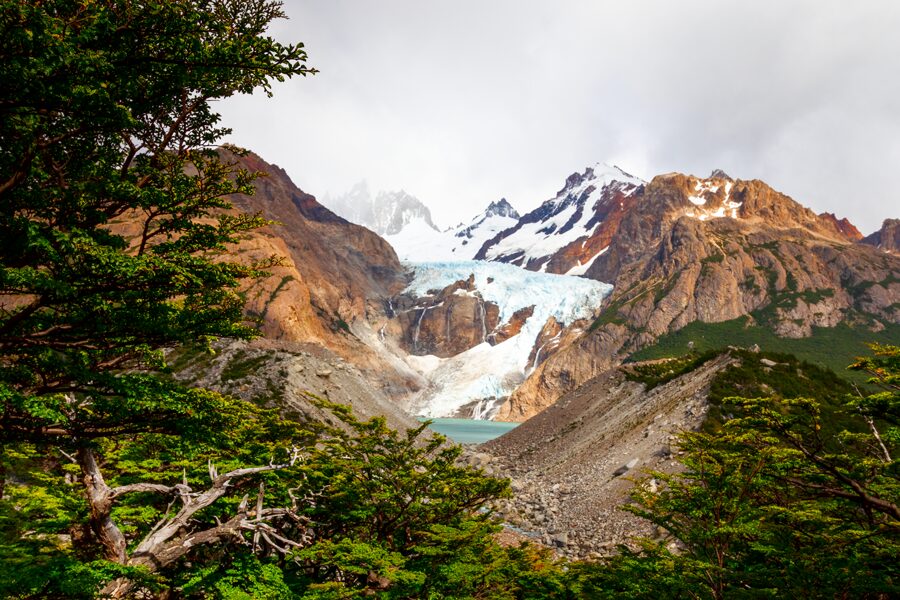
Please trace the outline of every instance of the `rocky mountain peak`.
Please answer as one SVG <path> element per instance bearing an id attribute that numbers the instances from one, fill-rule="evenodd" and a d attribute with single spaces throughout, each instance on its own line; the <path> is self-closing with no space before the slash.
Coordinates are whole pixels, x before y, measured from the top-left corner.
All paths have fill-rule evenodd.
<path id="1" fill-rule="evenodd" d="M 886 252 L 900 255 L 900 219 L 889 218 L 884 220 L 881 229 L 867 236 L 861 240 L 862 243 L 874 246 Z"/>
<path id="2" fill-rule="evenodd" d="M 520 215 L 515 209 L 505 198 L 501 198 L 501 200 L 495 202 L 491 202 L 484 213 L 484 217 L 498 216 L 519 219 Z"/>
<path id="3" fill-rule="evenodd" d="M 818 215 L 822 219 L 829 222 L 848 239 L 852 241 L 857 241 L 862 240 L 863 236 L 855 226 L 846 218 L 839 218 L 833 213 L 824 212 Z"/>
<path id="4" fill-rule="evenodd" d="M 373 201 L 374 223 L 374 230 L 381 235 L 396 235 L 407 225 L 416 220 L 424 221 L 431 229 L 438 231 L 432 220 L 430 210 L 417 198 L 402 190 L 390 192 L 380 192 Z"/>
<path id="5" fill-rule="evenodd" d="M 711 173 L 708 179 L 723 179 L 733 181 L 733 179 L 725 172 L 721 169 L 715 168 Z"/>
<path id="6" fill-rule="evenodd" d="M 337 214 L 351 222 L 366 227 L 382 236 L 395 235 L 411 222 L 421 220 L 427 228 L 437 231 L 437 227 L 433 223 L 430 211 L 420 200 L 403 190 L 395 191 L 382 191 L 373 197 L 367 182 L 363 180 L 357 183 L 346 193 L 336 196 L 326 195 L 322 202 Z"/>
<path id="7" fill-rule="evenodd" d="M 595 258 L 604 250 L 618 222 L 618 218 L 634 200 L 644 181 L 627 173 L 618 167 L 603 163 L 597 163 L 567 177 L 563 188 L 552 198 L 545 201 L 537 208 L 520 218 L 516 225 L 502 231 L 483 245 L 474 258 L 510 263 L 529 269 L 555 273 L 583 274 Z"/>

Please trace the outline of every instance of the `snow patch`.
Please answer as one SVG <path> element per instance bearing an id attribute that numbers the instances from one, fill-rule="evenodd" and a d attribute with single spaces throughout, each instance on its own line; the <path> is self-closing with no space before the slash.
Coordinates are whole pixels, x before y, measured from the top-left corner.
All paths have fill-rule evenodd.
<path id="1" fill-rule="evenodd" d="M 515 225 L 519 221 L 512 217 L 495 214 L 483 215 L 475 218 L 468 224 L 463 224 L 445 231 L 437 231 L 421 218 L 408 221 L 397 234 L 384 236 L 386 240 L 392 246 L 401 260 L 406 261 L 425 262 L 467 260 L 472 260 L 485 242 L 492 238 L 498 233 Z"/>
<path id="2" fill-rule="evenodd" d="M 606 246 L 596 254 L 583 264 L 579 262 L 579 264 L 573 267 L 566 272 L 566 275 L 573 276 L 579 276 L 584 275 L 596 260 L 600 256 L 608 250 L 609 246 Z"/>

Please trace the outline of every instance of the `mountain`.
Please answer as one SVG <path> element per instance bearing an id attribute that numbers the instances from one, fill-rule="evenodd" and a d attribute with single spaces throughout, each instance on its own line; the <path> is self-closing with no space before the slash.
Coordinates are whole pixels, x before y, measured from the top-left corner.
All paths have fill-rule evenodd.
<path id="1" fill-rule="evenodd" d="M 650 537 L 653 533 L 647 522 L 621 510 L 634 484 L 631 478 L 646 470 L 673 472 L 674 436 L 680 431 L 700 428 L 708 411 L 707 397 L 712 380 L 736 361 L 732 356 L 723 355 L 651 389 L 632 376 L 643 365 L 628 365 L 597 375 L 563 396 L 559 401 L 510 432 L 483 445 L 479 450 L 491 457 L 490 467 L 499 474 L 511 478 L 515 497 L 499 509 L 504 519 L 523 530 L 538 533 L 570 556 L 584 557 L 625 542 L 633 535 Z"/>
<path id="2" fill-rule="evenodd" d="M 828 212 L 819 214 L 820 218 L 830 221 L 836 229 L 837 229 L 848 239 L 854 241 L 858 241 L 862 240 L 863 236 L 855 226 L 846 218 L 838 219 L 834 213 L 826 213 Z"/>
<path id="3" fill-rule="evenodd" d="M 481 446 L 482 461 L 498 474 L 509 477 L 516 494 L 501 510 L 504 519 L 553 543 L 569 556 L 585 557 L 614 548 L 616 544 L 628 542 L 629 536 L 654 537 L 659 534 L 650 524 L 621 509 L 633 491 L 634 479 L 656 472 L 671 473 L 683 470 L 676 441 L 679 432 L 692 430 L 717 431 L 734 408 L 725 409 L 722 402 L 731 396 L 793 398 L 799 390 L 820 403 L 823 435 L 839 429 L 838 423 L 847 419 L 843 398 L 855 391 L 852 385 L 834 373 L 785 354 L 730 348 L 723 351 L 689 355 L 680 359 L 631 362 L 597 375 L 561 397 L 555 404 L 505 435 Z M 648 478 L 644 485 L 655 486 L 659 482 Z"/>
<path id="4" fill-rule="evenodd" d="M 870 245 L 889 253 L 900 255 L 900 219 L 886 219 L 880 229 L 861 240 L 863 244 Z"/>
<path id="5" fill-rule="evenodd" d="M 703 336 L 719 336 L 722 346 L 769 331 L 782 338 L 801 338 L 843 331 L 835 327 L 864 328 L 876 332 L 900 323 L 900 258 L 856 242 L 856 235 L 836 219 L 816 214 L 758 180 L 744 181 L 721 177 L 702 178 L 674 173 L 655 177 L 650 183 L 633 191 L 631 203 L 622 203 L 617 225 L 605 251 L 584 271 L 586 276 L 615 286 L 594 323 L 572 343 L 549 354 L 497 414 L 500 419 L 523 420 L 552 404 L 557 398 L 598 373 L 619 364 L 634 352 L 657 344 L 689 325 L 704 324 Z M 822 354 L 865 351 L 855 347 L 823 349 Z"/>
<path id="6" fill-rule="evenodd" d="M 351 222 L 369 228 L 375 232 L 376 228 L 375 221 L 374 202 L 367 182 L 363 180 L 353 185 L 349 191 L 339 196 L 324 195 L 321 202 L 336 214 Z"/>
<path id="7" fill-rule="evenodd" d="M 292 182 L 284 170 L 252 153 L 238 157 L 224 149 L 219 152 L 225 160 L 236 162 L 251 172 L 260 171 L 269 174 L 254 181 L 255 195 L 237 195 L 231 198 L 236 208 L 245 212 L 258 213 L 274 223 L 248 234 L 232 251 L 248 261 L 276 259 L 278 264 L 265 270 L 270 274 L 242 290 L 249 317 L 257 323 L 270 348 L 292 352 L 317 348 L 353 364 L 361 373 L 367 384 L 392 396 L 406 394 L 422 385 L 421 377 L 402 362 L 383 354 L 366 341 L 373 335 L 369 322 L 383 312 L 384 300 L 401 292 L 407 283 L 407 272 L 388 243 L 367 228 L 349 222 L 326 208 Z"/>
<path id="8" fill-rule="evenodd" d="M 614 234 L 620 219 L 637 197 L 644 184 L 642 180 L 626 173 L 617 167 L 598 163 L 582 172 L 570 175 L 557 195 L 522 217 L 513 227 L 502 231 L 484 243 L 475 256 L 476 259 L 510 263 L 530 270 L 577 275 L 585 273 L 595 259 L 604 252 Z"/>
<path id="9" fill-rule="evenodd" d="M 347 194 L 325 200 L 335 211 L 350 221 L 367 227 L 382 236 L 395 250 L 400 259 L 409 262 L 429 262 L 471 260 L 486 241 L 492 238 L 502 231 L 516 225 L 520 215 L 505 198 L 490 203 L 484 211 L 466 223 L 440 231 L 433 222 L 430 211 L 421 201 L 405 192 L 381 192 L 373 199 L 364 181 L 353 187 Z"/>
<path id="10" fill-rule="evenodd" d="M 450 251 L 453 256 L 446 259 L 467 260 L 473 259 L 485 243 L 501 232 L 515 226 L 520 221 L 520 215 L 509 203 L 507 199 L 503 198 L 499 201 L 490 203 L 484 212 L 474 218 L 467 224 L 462 224 L 449 231 L 454 239 Z"/>
<path id="11" fill-rule="evenodd" d="M 390 192 L 379 192 L 373 201 L 374 229 L 380 235 L 388 237 L 396 235 L 413 223 L 421 223 L 433 230 L 438 231 L 432 220 L 430 209 L 417 198 L 401 190 Z"/>
<path id="12" fill-rule="evenodd" d="M 351 222 L 368 228 L 383 237 L 395 236 L 409 226 L 418 224 L 437 233 L 438 229 L 433 222 L 430 209 L 417 198 L 402 190 L 396 191 L 381 191 L 373 197 L 366 182 L 362 181 L 353 186 L 347 193 L 336 197 L 326 196 L 322 201 L 336 213 Z"/>
<path id="13" fill-rule="evenodd" d="M 238 248 L 251 260 L 277 255 L 282 261 L 269 277 L 245 291 L 250 311 L 267 338 L 283 343 L 315 343 L 356 366 L 368 381 L 411 412 L 433 416 L 477 416 L 519 421 L 537 413 L 585 381 L 639 352 L 717 342 L 720 346 L 765 334 L 776 340 L 842 335 L 847 331 L 894 332 L 900 317 L 900 258 L 857 240 L 856 229 L 832 215 L 818 215 L 761 182 L 733 179 L 721 172 L 708 179 L 673 173 L 642 182 L 613 167 L 594 167 L 572 176 L 555 198 L 520 219 L 508 201 L 493 202 L 473 220 L 442 232 L 434 228 L 420 202 L 405 194 L 382 194 L 380 228 L 399 232 L 381 237 L 334 214 L 294 185 L 283 171 L 253 155 L 241 159 L 248 168 L 271 173 L 256 183 L 257 195 L 234 199 L 238 207 L 278 222 L 245 239 Z M 523 243 L 530 230 L 536 242 L 526 247 L 531 257 L 495 254 L 496 261 L 461 261 L 481 243 L 481 252 Z M 826 354 L 849 352 L 847 343 L 833 343 Z M 411 263 L 402 265 L 393 246 Z M 368 197 L 362 185 L 353 194 Z M 418 248 L 410 241 L 419 232 Z"/>

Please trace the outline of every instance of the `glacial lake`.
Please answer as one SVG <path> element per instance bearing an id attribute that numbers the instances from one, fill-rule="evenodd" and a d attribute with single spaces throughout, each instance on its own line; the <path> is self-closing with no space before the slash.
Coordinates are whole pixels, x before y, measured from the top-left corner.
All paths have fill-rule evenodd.
<path id="1" fill-rule="evenodd" d="M 456 442 L 463 444 L 480 444 L 496 438 L 517 427 L 520 423 L 515 423 L 480 420 L 449 418 L 433 418 L 430 428 Z"/>

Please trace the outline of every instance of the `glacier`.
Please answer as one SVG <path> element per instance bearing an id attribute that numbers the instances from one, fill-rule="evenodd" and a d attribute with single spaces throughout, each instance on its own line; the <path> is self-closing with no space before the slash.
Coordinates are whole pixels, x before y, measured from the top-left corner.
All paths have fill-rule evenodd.
<path id="1" fill-rule="evenodd" d="M 411 220 L 397 233 L 383 237 L 392 246 L 402 261 L 457 261 L 473 259 L 483 245 L 501 231 L 512 227 L 519 221 L 515 218 L 502 215 L 486 215 L 482 214 L 467 224 L 463 224 L 440 232 L 420 218 Z"/>
<path id="2" fill-rule="evenodd" d="M 413 278 L 405 291 L 419 297 L 474 275 L 475 288 L 485 301 L 494 302 L 499 306 L 501 323 L 506 323 L 517 310 L 534 305 L 534 312 L 525 322 L 520 333 L 494 346 L 485 342 L 447 359 L 434 356 L 408 356 L 406 361 L 423 376 L 428 384 L 409 400 L 407 408 L 415 414 L 427 417 L 453 416 L 461 407 L 477 402 L 473 417 L 487 419 L 492 417 L 502 401 L 517 388 L 533 368 L 528 358 L 544 325 L 551 316 L 564 325 L 592 317 L 613 286 L 608 284 L 575 276 L 533 272 L 510 264 L 478 261 L 407 263 L 413 272 Z"/>

